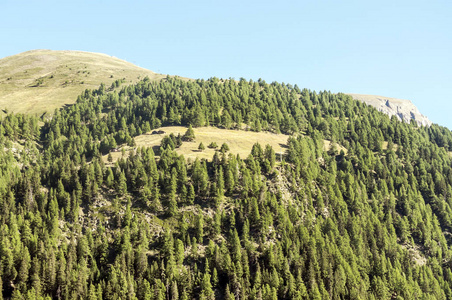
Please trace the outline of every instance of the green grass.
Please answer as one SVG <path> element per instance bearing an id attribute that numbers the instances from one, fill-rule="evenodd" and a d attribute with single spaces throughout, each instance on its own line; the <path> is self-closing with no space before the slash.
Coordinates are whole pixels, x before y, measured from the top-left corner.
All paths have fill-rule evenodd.
<path id="1" fill-rule="evenodd" d="M 35 50 L 0 59 L 0 109 L 6 109 L 10 112 L 36 114 L 40 115 L 45 112 L 52 112 L 56 109 L 75 102 L 78 96 L 86 89 L 97 89 L 102 81 L 108 88 L 114 80 L 125 78 L 125 84 L 134 83 L 147 76 L 154 80 L 161 79 L 165 76 L 137 66 L 117 58 L 102 54 L 77 51 L 66 51 Z"/>

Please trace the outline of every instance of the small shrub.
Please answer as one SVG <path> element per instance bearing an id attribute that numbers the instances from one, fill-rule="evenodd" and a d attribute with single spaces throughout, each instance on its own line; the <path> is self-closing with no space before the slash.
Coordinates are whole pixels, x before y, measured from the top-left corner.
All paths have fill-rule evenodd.
<path id="1" fill-rule="evenodd" d="M 220 149 L 220 152 L 224 153 L 230 150 L 229 146 L 225 143 L 223 143 Z"/>
<path id="2" fill-rule="evenodd" d="M 216 142 L 211 142 L 208 146 L 208 148 L 213 149 L 219 148 L 218 147 L 218 146 Z"/>

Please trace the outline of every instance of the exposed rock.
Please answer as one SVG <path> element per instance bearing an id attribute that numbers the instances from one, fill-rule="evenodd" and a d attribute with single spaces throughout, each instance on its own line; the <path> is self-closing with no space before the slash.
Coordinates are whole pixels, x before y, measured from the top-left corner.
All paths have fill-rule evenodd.
<path id="1" fill-rule="evenodd" d="M 374 106 L 378 110 L 390 116 L 395 115 L 398 119 L 403 121 L 409 123 L 412 119 L 416 121 L 418 125 L 426 126 L 430 126 L 432 123 L 428 118 L 420 113 L 415 105 L 411 101 L 381 96 L 370 95 L 354 94 L 347 94 L 351 96 L 356 100 L 359 100 L 369 105 Z"/>

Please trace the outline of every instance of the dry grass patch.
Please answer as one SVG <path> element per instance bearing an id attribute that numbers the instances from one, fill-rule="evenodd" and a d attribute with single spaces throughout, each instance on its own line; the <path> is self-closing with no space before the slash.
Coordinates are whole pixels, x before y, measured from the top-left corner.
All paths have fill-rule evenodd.
<path id="1" fill-rule="evenodd" d="M 328 140 L 324 140 L 324 144 L 323 146 L 325 151 L 329 150 L 333 146 L 335 146 L 337 150 L 337 151 L 339 154 L 342 149 L 346 155 L 348 151 L 346 148 L 335 142 L 332 142 Z"/>
<path id="2" fill-rule="evenodd" d="M 388 143 L 387 141 L 383 141 L 382 145 L 382 149 L 385 150 L 389 149 L 388 148 Z M 393 144 L 393 148 L 392 149 L 393 151 L 397 151 L 398 147 L 398 145 L 397 144 Z"/>
<path id="3" fill-rule="evenodd" d="M 75 102 L 78 96 L 86 89 L 97 89 L 102 82 L 108 88 L 115 80 L 125 78 L 125 84 L 134 83 L 147 76 L 152 80 L 156 80 L 166 77 L 114 57 L 102 54 L 77 51 L 66 51 L 34 50 L 0 59 L 0 108 L 19 113 L 41 114 L 45 112 L 52 112 L 56 109 Z"/>
<path id="4" fill-rule="evenodd" d="M 266 132 L 254 132 L 250 131 L 221 129 L 216 127 L 200 127 L 198 128 L 193 128 L 195 135 L 195 140 L 192 142 L 183 142 L 181 147 L 174 150 L 180 155 L 183 155 L 187 159 L 195 160 L 197 158 L 203 158 L 211 160 L 215 152 L 218 151 L 223 143 L 226 143 L 230 149 L 229 153 L 236 155 L 239 154 L 242 159 L 246 158 L 250 154 L 252 147 L 255 143 L 259 143 L 264 147 L 268 144 L 272 147 L 277 154 L 286 152 L 287 142 L 290 136 L 285 134 L 278 134 Z M 164 136 L 169 135 L 172 133 L 177 136 L 179 134 L 182 136 L 186 131 L 188 127 L 178 126 L 172 126 L 168 127 L 161 127 L 152 131 L 164 131 L 164 134 L 154 134 L 148 133 L 135 137 L 136 147 L 159 147 Z M 111 152 L 114 163 L 122 156 L 122 152 Z M 218 146 L 217 150 L 208 148 L 208 146 L 211 142 L 215 142 Z M 332 142 L 325 140 L 324 143 L 325 150 L 329 150 Z M 347 154 L 347 149 L 335 143 L 338 151 L 343 150 Z M 198 147 L 201 141 L 205 147 L 205 150 L 199 152 Z M 124 149 L 127 155 L 131 148 L 126 146 Z M 107 162 L 107 155 L 104 155 L 104 161 Z"/>
<path id="5" fill-rule="evenodd" d="M 240 155 L 240 157 L 245 158 L 250 154 L 253 145 L 258 141 L 263 147 L 267 144 L 271 145 L 276 152 L 284 151 L 289 135 L 281 134 L 277 134 L 266 132 L 256 132 L 237 130 L 222 129 L 214 127 L 201 127 L 194 128 L 195 136 L 195 141 L 191 142 L 183 142 L 182 146 L 176 149 L 176 153 L 184 155 L 188 159 L 204 158 L 208 159 L 212 158 L 216 150 L 206 147 L 212 142 L 216 142 L 219 149 L 223 143 L 228 144 L 231 153 Z M 171 127 L 163 127 L 155 130 L 163 130 L 166 134 L 157 135 L 147 134 L 138 136 L 135 139 L 137 146 L 143 146 L 150 147 L 159 146 L 163 137 L 172 133 L 176 135 L 180 134 L 183 135 L 188 128 L 180 126 L 173 126 Z M 199 151 L 198 147 L 201 142 L 205 145 L 205 151 Z"/>
<path id="6" fill-rule="evenodd" d="M 263 146 L 270 144 L 277 153 L 284 152 L 286 147 L 289 135 L 281 134 L 277 134 L 266 132 L 255 132 L 239 130 L 234 130 L 222 129 L 214 127 L 200 127 L 198 128 L 193 128 L 195 135 L 195 140 L 192 142 L 183 142 L 181 147 L 174 150 L 180 155 L 183 155 L 187 159 L 195 160 L 197 158 L 203 158 L 211 160 L 215 152 L 218 151 L 223 143 L 227 143 L 230 149 L 227 153 L 239 154 L 241 158 L 246 158 L 250 153 L 253 145 L 258 142 Z M 135 137 L 136 147 L 159 147 L 164 136 L 169 135 L 172 133 L 177 136 L 179 134 L 182 136 L 186 131 L 188 127 L 178 126 L 171 126 L 169 127 L 161 127 L 152 131 L 157 131 L 161 130 L 165 132 L 164 134 L 154 134 L 148 133 Z M 122 155 L 122 151 L 110 153 L 115 163 Z M 208 146 L 211 142 L 215 142 L 218 146 L 217 150 L 208 148 Z M 198 147 L 201 142 L 205 145 L 205 151 L 199 151 Z M 131 149 L 131 147 L 126 146 L 119 149 L 124 148 L 126 157 Z M 108 154 L 103 157 L 106 163 Z"/>

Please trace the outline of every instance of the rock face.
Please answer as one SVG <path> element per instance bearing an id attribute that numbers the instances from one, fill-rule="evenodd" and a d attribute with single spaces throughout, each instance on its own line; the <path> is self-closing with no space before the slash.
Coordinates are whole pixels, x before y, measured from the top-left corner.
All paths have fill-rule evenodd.
<path id="1" fill-rule="evenodd" d="M 411 101 L 381 96 L 370 95 L 354 94 L 347 94 L 354 98 L 374 107 L 378 110 L 382 112 L 391 116 L 395 115 L 398 119 L 403 121 L 409 123 L 412 119 L 416 121 L 418 125 L 426 126 L 430 126 L 432 123 L 427 117 L 421 114 L 417 108 Z"/>

